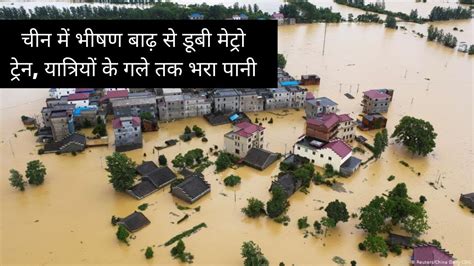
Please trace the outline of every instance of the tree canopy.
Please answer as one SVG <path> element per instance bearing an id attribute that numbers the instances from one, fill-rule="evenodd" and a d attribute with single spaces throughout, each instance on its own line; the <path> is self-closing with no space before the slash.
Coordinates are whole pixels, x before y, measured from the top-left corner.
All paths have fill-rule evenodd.
<path id="1" fill-rule="evenodd" d="M 259 246 L 252 241 L 247 241 L 249 242 L 244 242 L 241 248 L 241 254 L 244 259 L 244 266 L 268 266 L 269 262 L 264 255 L 261 250 Z"/>
<path id="2" fill-rule="evenodd" d="M 343 202 L 338 201 L 340 200 L 336 200 L 331 202 L 330 202 L 325 209 L 327 216 L 328 217 L 334 220 L 336 224 L 339 222 L 347 222 L 349 218 L 349 216 L 348 212 L 346 208 L 346 204 Z"/>
<path id="3" fill-rule="evenodd" d="M 264 203 L 261 201 L 257 199 L 252 197 L 252 198 L 247 199 L 248 204 L 247 207 L 241 209 L 242 212 L 247 216 L 251 218 L 255 218 L 265 214 Z"/>
<path id="4" fill-rule="evenodd" d="M 267 203 L 267 208 L 266 208 L 268 216 L 271 218 L 275 218 L 279 216 L 284 213 L 287 209 L 289 205 L 289 203 L 287 200 L 287 195 L 286 193 L 281 186 L 277 185 L 273 187 L 271 191 L 272 197 Z"/>
<path id="5" fill-rule="evenodd" d="M 134 161 L 132 161 L 129 157 L 124 154 L 118 152 L 114 152 L 111 156 L 106 157 L 107 168 L 106 169 L 109 173 L 109 181 L 113 186 L 116 191 L 124 192 L 134 184 L 135 179 L 136 175 L 136 171 L 135 169 L 136 165 Z"/>
<path id="6" fill-rule="evenodd" d="M 34 160 L 27 163 L 26 176 L 28 180 L 29 184 L 36 185 L 40 185 L 44 182 L 44 178 L 46 174 L 46 169 L 42 162 L 38 160 Z"/>
<path id="7" fill-rule="evenodd" d="M 425 156 L 429 153 L 432 152 L 436 145 L 435 140 L 437 136 L 432 125 L 428 122 L 423 120 L 408 116 L 404 116 L 399 123 L 395 128 L 395 130 L 391 136 L 397 143 L 401 142 L 405 146 L 407 147 L 409 151 L 415 154 Z"/>
<path id="8" fill-rule="evenodd" d="M 279 53 L 278 56 L 277 63 L 279 68 L 285 68 L 287 62 L 285 57 L 284 55 Z M 258 123 L 257 117 L 256 119 L 256 123 Z"/>
<path id="9" fill-rule="evenodd" d="M 18 171 L 14 169 L 10 169 L 10 179 L 9 177 L 10 184 L 11 186 L 20 190 L 20 191 L 24 191 L 25 189 L 25 185 L 27 182 L 23 180 L 23 175 L 18 172 Z"/>

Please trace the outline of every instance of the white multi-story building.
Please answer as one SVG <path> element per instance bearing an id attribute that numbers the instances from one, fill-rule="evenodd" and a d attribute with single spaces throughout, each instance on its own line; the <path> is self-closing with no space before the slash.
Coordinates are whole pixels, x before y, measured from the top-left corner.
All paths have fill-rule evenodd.
<path id="1" fill-rule="evenodd" d="M 49 97 L 52 98 L 59 99 L 63 96 L 67 96 L 75 93 L 76 89 L 74 88 L 53 88 L 49 89 Z"/>
<path id="2" fill-rule="evenodd" d="M 112 125 L 114 130 L 116 151 L 127 151 L 143 147 L 142 146 L 142 142 L 141 121 L 139 117 L 133 117 L 122 117 L 116 118 L 112 121 Z"/>
<path id="3" fill-rule="evenodd" d="M 67 98 L 68 104 L 75 104 L 76 107 L 84 107 L 89 106 L 89 93 L 76 93 L 74 94 L 70 94 Z"/>
<path id="4" fill-rule="evenodd" d="M 345 142 L 339 139 L 332 140 L 328 142 L 323 141 L 307 136 L 302 136 L 296 143 L 293 148 L 293 153 L 302 157 L 307 158 L 310 162 L 319 167 L 324 168 L 328 165 L 331 165 L 334 170 L 340 172 L 341 175 L 346 176 L 350 175 L 360 166 L 361 160 L 352 156 L 352 148 Z"/>
<path id="5" fill-rule="evenodd" d="M 242 122 L 233 126 L 233 130 L 224 135 L 224 144 L 226 152 L 230 153 L 240 158 L 246 157 L 248 151 L 252 148 L 263 148 L 264 140 L 264 128 L 258 125 L 247 122 Z"/>

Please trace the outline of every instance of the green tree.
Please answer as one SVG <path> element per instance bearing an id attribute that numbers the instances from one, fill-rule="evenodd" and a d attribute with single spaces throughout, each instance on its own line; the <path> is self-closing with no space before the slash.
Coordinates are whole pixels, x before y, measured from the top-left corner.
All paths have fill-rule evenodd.
<path id="1" fill-rule="evenodd" d="M 309 217 L 305 216 L 299 219 L 298 220 L 298 228 L 300 229 L 304 229 L 308 227 L 309 227 L 308 220 L 308 218 Z"/>
<path id="2" fill-rule="evenodd" d="M 158 159 L 159 163 L 159 165 L 164 166 L 168 165 L 167 164 L 167 159 L 165 155 L 159 155 Z"/>
<path id="3" fill-rule="evenodd" d="M 216 171 L 220 172 L 235 164 L 235 162 L 239 159 L 229 153 L 224 152 L 220 152 L 217 159 L 215 163 L 216 167 Z"/>
<path id="4" fill-rule="evenodd" d="M 390 15 L 387 15 L 385 23 L 385 27 L 388 28 L 397 29 L 397 23 L 395 17 Z"/>
<path id="5" fill-rule="evenodd" d="M 333 218 L 327 217 L 322 217 L 321 219 L 321 223 L 324 227 L 325 225 L 325 237 L 327 233 L 327 229 L 332 228 L 336 227 L 336 222 Z"/>
<path id="6" fill-rule="evenodd" d="M 183 168 L 185 165 L 185 160 L 184 156 L 180 153 L 175 156 L 175 157 L 172 161 L 173 167 L 178 168 Z"/>
<path id="7" fill-rule="evenodd" d="M 469 48 L 468 53 L 469 55 L 473 55 L 474 53 L 474 45 L 470 45 Z"/>
<path id="8" fill-rule="evenodd" d="M 18 171 L 14 169 L 10 169 L 10 179 L 9 177 L 10 184 L 11 186 L 20 190 L 20 191 L 24 191 L 25 189 L 25 185 L 27 182 L 23 180 L 23 175 L 21 175 Z"/>
<path id="9" fill-rule="evenodd" d="M 326 212 L 328 217 L 334 220 L 336 225 L 339 222 L 347 222 L 349 218 L 349 216 L 348 212 L 346 208 L 346 204 L 337 200 L 334 201 L 329 203 L 325 209 Z"/>
<path id="10" fill-rule="evenodd" d="M 92 125 L 91 121 L 90 121 L 86 118 L 83 123 L 82 126 L 84 128 L 88 128 L 92 127 Z"/>
<path id="11" fill-rule="evenodd" d="M 370 234 L 375 234 L 382 231 L 385 222 L 385 218 L 382 213 L 382 209 L 385 202 L 384 198 L 376 196 L 369 204 L 361 209 L 361 213 L 359 216 L 360 222 L 358 226 L 362 229 L 366 231 Z"/>
<path id="12" fill-rule="evenodd" d="M 184 132 L 186 134 L 190 134 L 192 132 L 190 127 L 188 126 L 186 126 Z"/>
<path id="13" fill-rule="evenodd" d="M 380 132 L 376 133 L 374 140 L 374 145 L 373 152 L 374 156 L 376 159 L 380 158 L 381 155 L 388 145 L 388 134 L 386 130 L 387 129 L 385 129 Z"/>
<path id="14" fill-rule="evenodd" d="M 195 125 L 194 125 L 192 129 L 195 133 L 197 137 L 203 137 L 204 135 L 204 131 L 199 127 Z"/>
<path id="15" fill-rule="evenodd" d="M 153 115 L 149 112 L 144 112 L 140 114 L 140 119 L 143 120 L 147 120 L 152 121 L 153 119 Z"/>
<path id="16" fill-rule="evenodd" d="M 244 266 L 268 266 L 269 262 L 261 251 L 260 247 L 252 241 L 247 241 L 249 242 L 244 242 L 241 248 L 241 254 L 244 259 Z"/>
<path id="17" fill-rule="evenodd" d="M 314 165 L 309 163 L 307 163 L 302 166 L 294 171 L 294 173 L 293 173 L 296 179 L 301 181 L 304 187 L 309 187 L 309 186 L 314 174 Z"/>
<path id="18" fill-rule="evenodd" d="M 46 174 L 46 169 L 42 162 L 38 160 L 34 160 L 27 163 L 26 176 L 28 180 L 29 184 L 36 185 L 40 185 L 44 182 L 44 178 Z"/>
<path id="19" fill-rule="evenodd" d="M 173 258 L 178 259 L 182 262 L 187 263 L 192 263 L 194 258 L 194 257 L 191 253 L 185 252 L 185 245 L 183 241 L 181 240 L 179 240 L 176 246 L 172 248 L 170 252 L 173 257 Z"/>
<path id="20" fill-rule="evenodd" d="M 265 214 L 264 205 L 265 204 L 261 201 L 257 199 L 252 197 L 252 198 L 247 199 L 248 203 L 247 207 L 241 209 L 242 212 L 247 216 L 251 218 L 255 218 Z"/>
<path id="21" fill-rule="evenodd" d="M 97 122 L 95 127 L 94 128 L 92 132 L 94 135 L 98 135 L 102 137 L 105 136 L 107 136 L 107 132 L 105 123 L 104 122 L 100 116 L 97 117 Z"/>
<path id="22" fill-rule="evenodd" d="M 279 68 L 285 68 L 287 62 L 285 56 L 282 54 L 278 54 L 278 58 L 277 63 Z"/>
<path id="23" fill-rule="evenodd" d="M 116 191 L 124 192 L 133 185 L 135 180 L 136 174 L 136 169 L 135 171 L 136 164 L 129 157 L 121 153 L 115 152 L 110 156 L 106 156 L 106 162 L 107 166 L 106 171 L 109 172 L 109 181 L 113 186 Z"/>
<path id="24" fill-rule="evenodd" d="M 277 185 L 272 187 L 271 194 L 272 192 L 272 197 L 267 203 L 267 208 L 266 208 L 268 216 L 271 218 L 275 218 L 279 216 L 284 213 L 287 209 L 289 205 L 289 203 L 287 200 L 287 195 L 285 191 L 283 190 L 281 186 Z"/>
<path id="25" fill-rule="evenodd" d="M 124 226 L 121 225 L 120 224 L 116 233 L 116 235 L 117 239 L 127 244 L 128 246 L 128 238 L 130 234 Z"/>
<path id="26" fill-rule="evenodd" d="M 384 239 L 381 237 L 377 235 L 373 234 L 369 234 L 363 243 L 368 251 L 375 254 L 379 253 L 381 257 L 387 257 L 388 253 L 388 247 Z"/>
<path id="27" fill-rule="evenodd" d="M 145 255 L 146 259 L 150 259 L 153 258 L 154 254 L 153 249 L 151 247 L 147 247 L 146 252 L 145 250 Z"/>
<path id="28" fill-rule="evenodd" d="M 391 136 L 397 143 L 401 143 L 408 148 L 409 151 L 415 154 L 425 156 L 429 153 L 432 152 L 436 145 L 435 140 L 437 136 L 432 125 L 428 122 L 423 120 L 408 116 L 406 116 L 401 119 L 399 123 L 395 128 L 395 130 Z"/>
<path id="29" fill-rule="evenodd" d="M 236 185 L 241 183 L 241 178 L 239 176 L 233 175 L 228 175 L 224 180 L 224 184 L 231 187 L 236 186 Z"/>

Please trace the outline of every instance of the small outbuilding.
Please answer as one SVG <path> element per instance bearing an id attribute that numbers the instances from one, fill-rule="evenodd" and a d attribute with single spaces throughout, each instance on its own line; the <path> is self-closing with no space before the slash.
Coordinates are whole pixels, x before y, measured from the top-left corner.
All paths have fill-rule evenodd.
<path id="1" fill-rule="evenodd" d="M 474 211 L 474 191 L 473 193 L 465 194 L 461 194 L 460 198 L 460 202 L 467 207 L 472 211 Z"/>
<path id="2" fill-rule="evenodd" d="M 391 246 L 398 246 L 406 248 L 412 248 L 413 246 L 413 242 L 411 237 L 407 236 L 400 235 L 392 233 L 389 233 L 388 238 L 388 244 Z"/>
<path id="3" fill-rule="evenodd" d="M 287 173 L 281 174 L 276 181 L 273 181 L 269 191 L 272 191 L 275 186 L 280 186 L 286 193 L 289 198 L 292 195 L 301 188 L 302 184 L 301 180 L 297 180 L 293 174 L 289 172 Z"/>
<path id="4" fill-rule="evenodd" d="M 277 160 L 278 160 L 279 156 L 277 153 L 274 153 L 260 148 L 256 148 L 254 147 L 249 150 L 243 160 L 244 163 L 249 166 L 259 170 L 263 170 L 265 169 Z"/>
<path id="5" fill-rule="evenodd" d="M 205 195 L 210 192 L 210 185 L 202 176 L 195 174 L 185 179 L 180 183 L 173 187 L 172 188 L 171 193 L 176 197 L 188 203 L 192 204 Z"/>
<path id="6" fill-rule="evenodd" d="M 44 153 L 66 153 L 79 152 L 83 151 L 86 147 L 86 137 L 83 135 L 76 133 L 74 133 L 67 136 L 61 140 L 56 142 L 50 143 L 45 144 L 44 149 Z"/>
<path id="7" fill-rule="evenodd" d="M 151 223 L 147 217 L 142 213 L 137 211 L 135 211 L 135 212 L 117 222 L 118 225 L 121 225 L 125 227 L 129 232 L 133 233 L 137 231 L 150 224 Z"/>

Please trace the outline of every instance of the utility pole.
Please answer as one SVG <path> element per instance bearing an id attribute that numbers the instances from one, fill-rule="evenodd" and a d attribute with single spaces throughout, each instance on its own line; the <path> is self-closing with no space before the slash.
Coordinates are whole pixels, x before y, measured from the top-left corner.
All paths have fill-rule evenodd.
<path id="1" fill-rule="evenodd" d="M 325 23 L 324 34 L 323 47 L 322 54 L 324 57 L 325 47 L 326 35 L 327 27 L 327 23 Z"/>

